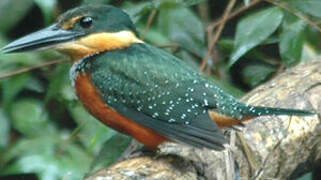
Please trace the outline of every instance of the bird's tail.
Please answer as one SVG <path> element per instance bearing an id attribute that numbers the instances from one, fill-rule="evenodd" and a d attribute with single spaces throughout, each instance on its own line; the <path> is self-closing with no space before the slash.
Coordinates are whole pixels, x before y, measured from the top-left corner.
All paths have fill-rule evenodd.
<path id="1" fill-rule="evenodd" d="M 248 106 L 248 108 L 244 109 L 243 113 L 250 116 L 255 116 L 272 115 L 291 115 L 304 116 L 316 114 L 311 111 L 305 110 L 292 109 L 276 108 L 267 107 L 257 106 Z"/>

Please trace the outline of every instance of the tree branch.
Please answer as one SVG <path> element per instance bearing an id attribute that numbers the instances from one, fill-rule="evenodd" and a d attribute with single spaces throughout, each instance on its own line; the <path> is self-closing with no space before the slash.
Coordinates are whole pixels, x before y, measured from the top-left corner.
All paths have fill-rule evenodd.
<path id="1" fill-rule="evenodd" d="M 58 60 L 54 60 L 46 62 L 45 62 L 28 67 L 24 67 L 19 69 L 14 70 L 10 72 L 3 74 L 0 75 L 0 79 L 2 79 L 17 75 L 23 73 L 31 71 L 37 69 L 49 66 L 56 64 L 58 64 L 62 62 L 67 61 L 67 59 L 56 59 Z"/>
<path id="2" fill-rule="evenodd" d="M 209 37 L 208 48 L 207 54 L 205 56 L 202 60 L 202 62 L 200 67 L 200 71 L 201 73 L 204 69 L 206 65 L 208 60 L 211 56 L 216 43 L 220 37 L 221 34 L 224 28 L 230 13 L 234 6 L 236 2 L 236 0 L 230 0 L 226 8 L 222 17 L 222 20 L 217 29 L 214 36 L 213 37 Z M 209 34 L 209 36 L 212 36 L 211 33 L 212 35 L 212 31 L 210 31 Z"/>

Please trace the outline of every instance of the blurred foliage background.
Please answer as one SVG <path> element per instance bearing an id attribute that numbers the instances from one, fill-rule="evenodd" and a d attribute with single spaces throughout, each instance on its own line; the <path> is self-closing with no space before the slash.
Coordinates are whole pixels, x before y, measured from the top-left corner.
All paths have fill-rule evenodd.
<path id="1" fill-rule="evenodd" d="M 249 90 L 272 78 L 285 69 L 300 62 L 309 60 L 320 54 L 320 40 L 321 0 L 245 0 L 241 1 L 231 0 L 227 1 L 213 0 L 156 0 L 152 1 L 90 0 L 22 0 L 0 0 L 0 47 L 21 36 L 46 26 L 53 22 L 58 15 L 71 8 L 84 4 L 95 4 L 100 3 L 111 4 L 123 8 L 133 19 L 141 36 L 145 41 L 165 49 L 182 59 L 235 96 L 240 97 Z M 79 179 L 115 161 L 129 144 L 131 139 L 104 126 L 87 113 L 78 101 L 70 84 L 68 72 L 71 66 L 68 58 L 51 51 L 38 51 L 18 54 L 0 54 L 0 175 L 0 179 L 41 179 L 46 180 L 65 179 Z M 317 173 L 309 173 L 302 179 L 320 178 Z"/>

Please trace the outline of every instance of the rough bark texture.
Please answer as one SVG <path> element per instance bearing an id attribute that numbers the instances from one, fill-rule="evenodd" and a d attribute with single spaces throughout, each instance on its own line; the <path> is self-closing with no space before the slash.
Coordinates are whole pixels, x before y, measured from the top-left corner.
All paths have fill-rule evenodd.
<path id="1" fill-rule="evenodd" d="M 240 177 L 243 179 L 262 179 L 271 178 L 284 179 L 297 177 L 307 171 L 320 162 L 321 156 L 321 126 L 320 122 L 321 108 L 321 59 L 319 59 L 302 64 L 290 69 L 268 82 L 252 91 L 243 98 L 243 101 L 255 105 L 289 108 L 308 109 L 315 111 L 317 115 L 303 117 L 293 116 L 271 116 L 259 117 L 245 123 L 245 126 L 240 131 L 230 130 L 226 133 L 230 138 L 230 143 L 224 151 L 218 152 L 205 149 L 196 149 L 177 144 L 169 143 L 161 145 L 160 152 L 153 156 L 143 154 L 137 157 L 127 159 L 116 163 L 98 172 L 87 178 L 88 180 L 115 179 L 126 179 L 130 180 L 139 179 L 154 179 L 161 180 L 180 179 L 184 180 L 205 179 L 234 179 L 234 177 Z"/>

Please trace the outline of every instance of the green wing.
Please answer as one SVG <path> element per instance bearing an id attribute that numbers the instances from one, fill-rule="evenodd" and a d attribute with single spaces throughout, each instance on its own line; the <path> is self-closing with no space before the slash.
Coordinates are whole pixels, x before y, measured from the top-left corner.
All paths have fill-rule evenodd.
<path id="1" fill-rule="evenodd" d="M 84 60 L 82 67 L 91 74 L 94 85 L 98 88 L 102 97 L 108 105 L 124 115 L 150 128 L 171 139 L 195 146 L 200 147 L 206 147 L 216 149 L 222 149 L 222 144 L 226 142 L 224 138 L 217 126 L 209 117 L 207 113 L 207 109 L 214 108 L 217 103 L 214 97 L 215 93 L 209 89 L 214 87 L 195 72 L 178 59 L 164 51 L 146 44 L 134 44 L 128 48 L 104 53 L 90 57 Z"/>

